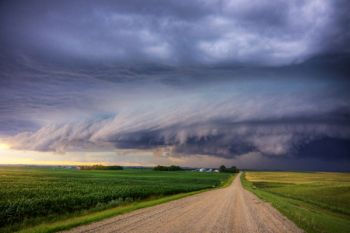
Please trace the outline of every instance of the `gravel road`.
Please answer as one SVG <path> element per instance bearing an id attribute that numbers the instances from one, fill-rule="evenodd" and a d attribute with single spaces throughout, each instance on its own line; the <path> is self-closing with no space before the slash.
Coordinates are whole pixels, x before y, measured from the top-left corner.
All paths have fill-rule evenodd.
<path id="1" fill-rule="evenodd" d="M 137 233 L 180 233 L 233 232 L 237 233 L 274 232 L 278 233 L 291 232 L 303 232 L 296 225 L 287 219 L 267 203 L 261 201 L 254 195 L 243 188 L 240 181 L 240 173 L 229 187 L 206 192 L 152 207 L 146 208 L 91 224 L 78 227 L 66 232 L 115 232 L 122 233 L 126 232 Z"/>

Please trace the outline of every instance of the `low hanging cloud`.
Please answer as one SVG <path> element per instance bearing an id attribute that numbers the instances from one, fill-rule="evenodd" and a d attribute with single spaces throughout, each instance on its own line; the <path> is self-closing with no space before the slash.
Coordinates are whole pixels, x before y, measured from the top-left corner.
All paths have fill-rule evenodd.
<path id="1" fill-rule="evenodd" d="M 55 126 L 47 126 L 34 133 L 21 133 L 9 139 L 11 143 L 15 148 L 28 150 L 51 151 L 61 152 L 68 151 L 110 151 L 114 149 L 138 149 L 153 150 L 159 148 L 171 148 L 172 154 L 199 154 L 226 157 L 229 158 L 252 152 L 259 152 L 268 156 L 282 156 L 295 154 L 299 148 L 313 141 L 328 138 L 350 140 L 350 127 L 342 125 L 325 123 L 287 123 L 283 122 L 265 123 L 233 123 L 226 121 L 217 121 L 213 123 L 208 122 L 196 125 L 190 125 L 181 127 L 181 124 L 164 128 L 135 129 L 121 129 L 117 121 L 109 119 L 98 122 L 88 122 L 77 124 L 70 124 Z"/>
<path id="2" fill-rule="evenodd" d="M 258 152 L 267 156 L 281 156 L 297 154 L 300 148 L 315 141 L 329 138 L 339 140 L 350 140 L 349 105 L 346 101 L 347 95 L 334 96 L 331 88 L 327 92 L 319 81 L 315 82 L 315 89 L 312 93 L 308 93 L 299 88 L 294 87 L 299 85 L 297 80 L 279 83 L 274 81 L 270 85 L 262 86 L 260 79 L 253 79 L 247 84 L 247 80 L 229 81 L 213 86 L 205 86 L 199 89 L 183 91 L 177 88 L 164 86 L 157 86 L 153 88 L 154 92 L 146 97 L 138 90 L 128 90 L 129 94 L 121 93 L 119 101 L 123 104 L 123 98 L 127 99 L 127 106 L 117 105 L 114 114 L 98 115 L 89 119 L 81 119 L 66 123 L 52 123 L 44 126 L 37 131 L 21 133 L 7 138 L 11 145 L 17 149 L 61 152 L 70 151 L 111 151 L 115 149 L 140 149 L 147 150 L 168 149 L 168 153 L 182 155 L 200 154 L 230 158 L 252 152 Z M 112 97 L 107 92 L 105 98 L 101 97 L 103 102 L 107 99 L 113 103 Z M 139 98 L 143 96 L 144 100 L 136 99 L 132 101 L 129 97 L 137 94 Z M 168 90 L 173 92 L 171 96 L 164 97 Z M 110 105 L 104 103 L 106 109 L 113 110 Z M 69 110 L 64 115 L 69 118 Z M 271 94 L 270 89 L 276 90 Z M 118 95 L 113 97 L 118 100 Z M 263 83 L 269 82 L 264 79 Z"/>
<path id="3" fill-rule="evenodd" d="M 345 69 L 339 73 L 334 73 L 334 67 L 328 63 L 314 65 L 306 63 L 300 65 L 278 68 L 222 68 L 194 67 L 190 68 L 153 66 L 116 67 L 112 66 L 107 69 L 98 69 L 94 66 L 89 68 L 85 66 L 71 67 L 43 64 L 31 59 L 26 59 L 23 63 L 17 64 L 16 71 L 4 69 L 0 97 L 0 120 L 8 127 L 1 127 L 1 132 L 14 149 L 42 151 L 68 152 L 73 151 L 95 151 L 106 152 L 121 149 L 136 149 L 160 151 L 176 156 L 187 156 L 196 154 L 230 158 L 250 153 L 258 153 L 269 157 L 298 156 L 304 157 L 299 152 L 311 151 L 317 154 L 311 147 L 323 140 L 338 140 L 332 147 L 337 147 L 339 141 L 349 141 L 349 117 L 350 111 L 347 74 Z M 337 157 L 337 150 L 332 154 L 328 153 L 330 158 Z"/>

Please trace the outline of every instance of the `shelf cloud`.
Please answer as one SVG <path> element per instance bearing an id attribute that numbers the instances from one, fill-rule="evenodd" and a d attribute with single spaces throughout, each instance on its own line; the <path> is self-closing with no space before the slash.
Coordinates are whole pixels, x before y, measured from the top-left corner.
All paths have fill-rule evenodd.
<path id="1" fill-rule="evenodd" d="M 12 149 L 59 153 L 94 152 L 112 156 L 114 151 L 123 150 L 153 153 L 155 162 L 164 157 L 182 158 L 191 163 L 199 158 L 221 161 L 236 159 L 246 166 L 259 168 L 259 161 L 269 161 L 269 165 L 260 164 L 265 168 L 275 168 L 283 160 L 286 168 L 293 163 L 293 168 L 306 167 L 300 162 L 308 158 L 348 171 L 350 131 L 350 85 L 349 16 L 350 4 L 341 0 L 254 1 L 250 2 L 238 0 L 204 1 L 62 1 L 36 1 L 22 1 L 0 2 L 0 139 L 10 144 Z"/>

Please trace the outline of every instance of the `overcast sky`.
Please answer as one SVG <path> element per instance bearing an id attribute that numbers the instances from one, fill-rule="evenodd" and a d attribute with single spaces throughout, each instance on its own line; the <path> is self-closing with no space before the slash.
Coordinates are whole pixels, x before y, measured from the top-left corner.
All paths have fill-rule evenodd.
<path id="1" fill-rule="evenodd" d="M 0 140 L 11 146 L 11 150 L 0 151 L 0 163 L 62 163 L 97 162 L 132 165 L 178 164 L 184 166 L 201 166 L 236 165 L 247 168 L 278 169 L 350 170 L 350 4 L 345 0 L 293 0 L 289 1 L 267 0 L 245 1 L 241 0 L 203 1 L 124 0 L 116 1 L 0 1 Z"/>

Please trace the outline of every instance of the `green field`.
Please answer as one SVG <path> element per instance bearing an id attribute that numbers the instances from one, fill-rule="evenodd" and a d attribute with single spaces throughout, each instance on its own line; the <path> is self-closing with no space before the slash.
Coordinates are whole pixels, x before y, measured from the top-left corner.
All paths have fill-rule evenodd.
<path id="1" fill-rule="evenodd" d="M 147 199 L 152 200 L 169 195 L 190 192 L 203 189 L 217 187 L 225 182 L 232 175 L 223 173 L 203 173 L 186 171 L 172 172 L 161 172 L 148 169 L 128 169 L 120 171 L 103 171 L 77 170 L 58 168 L 0 167 L 0 231 L 10 231 L 26 227 L 44 222 L 52 222 L 57 220 L 89 213 L 105 209 L 128 204 Z"/>
<path id="2" fill-rule="evenodd" d="M 350 173 L 297 172 L 246 172 L 241 178 L 243 185 L 248 189 L 264 200 L 269 202 L 282 213 L 307 232 L 314 233 L 341 233 L 350 232 Z"/>

